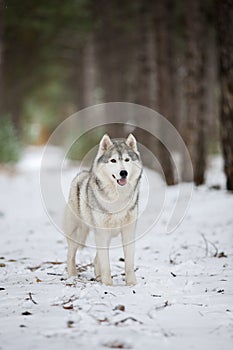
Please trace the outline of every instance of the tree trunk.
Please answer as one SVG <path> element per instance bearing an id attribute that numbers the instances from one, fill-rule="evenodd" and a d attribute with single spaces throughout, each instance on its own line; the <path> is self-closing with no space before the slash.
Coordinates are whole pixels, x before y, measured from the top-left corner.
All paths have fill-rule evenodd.
<path id="1" fill-rule="evenodd" d="M 233 31 L 233 0 L 219 1 L 217 3 L 217 11 L 216 16 L 218 20 L 217 23 L 218 36 L 219 58 L 220 90 L 221 88 L 220 113 L 220 126 L 221 138 L 224 161 L 224 168 L 226 176 L 226 186 L 228 190 L 233 191 L 233 39 L 232 35 Z"/>
<path id="2" fill-rule="evenodd" d="M 133 22 L 134 20 L 132 14 L 133 9 L 130 1 L 125 1 L 123 5 L 118 1 L 114 0 L 110 2 L 107 0 L 101 0 L 92 4 L 92 15 L 94 26 L 94 30 L 93 34 L 95 47 L 95 55 L 98 72 L 98 80 L 102 96 L 99 97 L 105 102 L 109 102 L 126 101 L 129 94 L 129 90 L 131 70 L 131 66 L 133 59 L 132 46 Z"/>
<path id="3" fill-rule="evenodd" d="M 204 175 L 206 164 L 206 87 L 205 83 L 206 73 L 206 53 L 205 41 L 206 35 L 205 16 L 200 0 L 195 1 L 189 0 L 187 1 L 186 16 L 186 67 L 187 71 L 185 84 L 186 100 L 186 118 L 183 133 L 184 139 L 189 151 L 193 165 L 194 175 L 194 181 L 197 186 L 204 182 Z M 188 172 L 184 163 L 183 166 L 183 181 L 193 181 L 192 174 Z"/>
<path id="4" fill-rule="evenodd" d="M 3 93 L 4 89 L 3 82 L 3 29 L 4 31 L 3 24 L 3 15 L 4 7 L 3 0 L 0 0 L 0 117 L 3 115 L 4 109 L 3 105 L 4 101 Z"/>
<path id="5" fill-rule="evenodd" d="M 91 106 L 95 104 L 95 98 L 96 78 L 96 70 L 95 66 L 94 53 L 93 40 L 92 36 L 89 36 L 86 42 L 84 53 L 84 105 L 87 107 Z"/>
<path id="6" fill-rule="evenodd" d="M 133 68 L 134 72 L 132 78 L 131 101 L 137 104 L 152 108 L 154 107 L 153 96 L 152 76 L 154 76 L 153 67 L 153 57 L 151 61 L 150 54 L 154 55 L 153 48 L 153 44 L 152 31 L 153 27 L 152 26 L 151 6 L 150 1 L 137 0 L 137 10 L 134 17 L 134 36 L 133 40 L 135 56 L 135 60 Z M 148 149 L 156 156 L 156 140 L 154 136 L 141 128 L 135 128 L 134 133 L 139 143 L 143 144 Z M 152 161 L 151 157 L 146 154 L 142 154 L 142 158 L 144 165 L 151 167 L 153 161 Z M 143 118 L 143 114 L 142 116 L 137 116 L 137 118 Z M 137 119 L 135 121 L 137 125 Z"/>
<path id="7" fill-rule="evenodd" d="M 205 174 L 207 159 L 207 141 L 206 137 L 208 120 L 207 119 L 207 68 L 208 70 L 207 61 L 207 51 L 208 39 L 210 39 L 209 30 L 208 26 L 206 23 L 205 12 L 205 8 L 201 0 L 199 7 L 199 30 L 198 34 L 199 38 L 197 38 L 198 45 L 199 57 L 200 57 L 198 71 L 199 79 L 199 87 L 198 91 L 199 99 L 198 103 L 197 126 L 197 133 L 196 156 L 196 162 L 194 170 L 194 181 L 196 185 L 202 185 L 205 180 Z"/>
<path id="8" fill-rule="evenodd" d="M 172 51 L 172 34 L 170 30 L 171 18 L 174 14 L 172 10 L 172 2 L 169 0 L 157 2 L 154 3 L 154 13 L 155 15 L 154 22 L 156 37 L 156 50 L 157 80 L 158 84 L 157 89 L 157 110 L 166 118 L 171 121 L 171 117 L 173 113 L 171 85 L 171 74 L 173 57 L 170 56 Z M 174 172 L 171 156 L 163 144 L 159 142 L 159 158 L 168 185 L 172 185 L 175 183 Z M 165 134 L 165 130 L 161 129 L 160 132 Z"/>
<path id="9" fill-rule="evenodd" d="M 149 55 L 149 37 L 151 32 L 152 26 L 152 20 L 150 11 L 149 2 L 141 0 L 137 3 L 139 3 L 139 7 L 135 21 L 135 32 L 136 38 L 135 42 L 136 46 L 136 73 L 134 83 L 134 102 L 148 107 L 152 107 L 152 96 L 150 92 L 151 88 L 150 83 L 150 79 L 152 67 L 151 67 Z"/>

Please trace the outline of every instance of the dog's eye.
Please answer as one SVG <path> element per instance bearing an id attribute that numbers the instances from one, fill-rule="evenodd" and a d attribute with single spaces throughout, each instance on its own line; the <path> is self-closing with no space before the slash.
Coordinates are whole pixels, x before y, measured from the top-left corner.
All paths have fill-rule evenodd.
<path id="1" fill-rule="evenodd" d="M 128 161 L 131 159 L 127 158 L 125 160 L 126 162 L 130 162 Z"/>
<path id="2" fill-rule="evenodd" d="M 116 163 L 116 159 L 112 159 L 110 160 L 112 163 Z"/>

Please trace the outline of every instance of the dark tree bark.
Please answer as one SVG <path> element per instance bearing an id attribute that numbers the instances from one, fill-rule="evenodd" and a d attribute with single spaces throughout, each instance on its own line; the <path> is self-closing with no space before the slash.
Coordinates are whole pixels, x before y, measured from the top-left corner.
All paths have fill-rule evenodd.
<path id="1" fill-rule="evenodd" d="M 96 78 L 96 69 L 94 53 L 94 48 L 93 39 L 92 35 L 89 35 L 88 39 L 87 37 L 84 53 L 85 66 L 84 69 L 84 93 L 85 91 L 84 100 L 85 106 L 91 106 L 95 104 L 95 100 Z"/>
<path id="2" fill-rule="evenodd" d="M 155 75 L 153 71 L 153 62 L 150 57 L 152 54 L 152 60 L 154 55 L 153 31 L 153 23 L 151 3 L 150 1 L 137 0 L 137 10 L 135 14 L 135 29 L 134 34 L 135 56 L 134 74 L 132 88 L 132 102 L 148 107 L 154 108 L 154 101 L 153 101 L 155 93 L 152 84 L 152 79 L 155 79 Z M 153 135 L 140 128 L 136 128 L 134 133 L 138 141 L 144 145 L 148 149 L 156 156 L 157 146 L 157 141 Z M 146 158 L 144 154 L 143 161 L 144 165 L 150 166 L 152 165 L 152 161 L 151 157 Z M 143 119 L 143 115 L 139 117 Z M 152 129 L 153 125 L 151 125 Z"/>
<path id="3" fill-rule="evenodd" d="M 15 67 L 17 64 L 17 49 L 19 53 L 21 51 L 20 44 L 19 40 L 15 39 L 16 43 L 11 42 L 8 37 L 7 18 L 7 8 L 6 4 L 4 0 L 0 0 L 0 113 L 5 117 L 10 118 L 12 122 L 17 133 L 21 132 L 20 131 L 20 120 L 19 115 L 22 103 L 21 98 L 21 86 L 26 82 L 17 80 L 15 72 L 16 71 Z M 15 50 L 12 49 L 14 46 Z"/>
<path id="4" fill-rule="evenodd" d="M 150 92 L 151 88 L 150 80 L 152 67 L 151 67 L 149 55 L 149 37 L 152 30 L 152 19 L 151 15 L 150 2 L 146 2 L 142 0 L 138 1 L 138 9 L 137 14 L 135 18 L 135 32 L 136 36 L 135 40 L 136 48 L 136 73 L 134 81 L 134 102 L 138 104 L 144 105 L 148 107 L 152 107 L 152 97 Z"/>
<path id="5" fill-rule="evenodd" d="M 172 118 L 173 114 L 173 92 L 171 86 L 173 86 L 171 76 L 173 62 L 172 51 L 172 40 L 171 23 L 173 14 L 173 6 L 172 1 L 168 0 L 157 2 L 154 3 L 154 24 L 156 39 L 156 63 L 157 68 L 156 72 L 158 85 L 157 88 L 157 111 L 170 121 L 173 122 Z M 159 157 L 165 176 L 167 184 L 172 185 L 175 183 L 174 172 L 171 156 L 163 144 L 159 143 Z M 166 132 L 161 128 L 161 134 Z"/>
<path id="6" fill-rule="evenodd" d="M 3 17 L 4 5 L 3 0 L 0 0 L 0 118 L 2 114 L 3 115 L 4 109 L 3 105 L 4 103 L 3 90 L 4 92 L 3 79 L 3 29 L 4 31 L 3 24 Z"/>
<path id="7" fill-rule="evenodd" d="M 85 94 L 84 83 L 85 75 L 84 77 L 85 61 L 85 45 L 81 42 L 78 46 L 78 50 L 75 50 L 73 59 L 74 61 L 74 65 L 72 75 L 72 82 L 74 93 L 75 98 L 73 99 L 77 102 L 76 103 L 78 110 L 80 110 L 86 107 L 87 107 L 85 103 Z"/>
<path id="8" fill-rule="evenodd" d="M 183 131 L 184 140 L 189 151 L 193 165 L 194 175 L 194 181 L 197 186 L 204 182 L 204 174 L 206 166 L 206 129 L 207 125 L 206 110 L 206 88 L 205 84 L 206 72 L 206 40 L 205 42 L 207 28 L 206 27 L 205 15 L 201 0 L 194 1 L 188 0 L 186 10 L 186 68 L 187 70 L 185 83 L 186 101 L 186 119 Z M 183 181 L 193 181 L 192 174 L 187 172 L 188 171 L 183 163 Z"/>
<path id="9" fill-rule="evenodd" d="M 233 29 L 233 0 L 227 0 L 223 1 L 217 0 L 217 10 L 216 15 L 217 19 L 218 44 L 219 50 L 219 64 L 220 86 L 221 93 L 220 108 L 220 125 L 221 139 L 224 161 L 224 168 L 226 176 L 226 186 L 228 190 L 233 191 L 233 35 L 232 37 Z"/>
<path id="10" fill-rule="evenodd" d="M 208 70 L 207 61 L 207 51 L 208 39 L 210 38 L 208 25 L 207 24 L 205 13 L 206 9 L 205 10 L 204 2 L 201 1 L 199 6 L 199 31 L 198 33 L 199 37 L 198 41 L 199 57 L 200 57 L 199 62 L 198 72 L 199 78 L 199 86 L 198 93 L 199 97 L 198 106 L 197 123 L 198 121 L 197 130 L 196 159 L 196 162 L 194 170 L 194 181 L 196 185 L 202 185 L 205 180 L 205 174 L 207 159 L 207 127 L 208 123 L 207 116 L 207 68 Z"/>
<path id="11" fill-rule="evenodd" d="M 93 36 L 94 48 L 94 52 L 96 63 L 97 79 L 97 87 L 99 95 L 99 100 L 105 102 L 112 102 L 125 101 L 127 98 L 128 81 L 127 80 L 128 73 L 127 69 L 128 67 L 127 50 L 126 50 L 129 33 L 124 28 L 125 24 L 124 5 L 116 1 L 100 0 L 100 1 L 92 3 L 92 17 L 94 25 Z M 106 124 L 105 131 L 113 138 L 124 137 L 122 125 L 116 124 Z"/>
<path id="12" fill-rule="evenodd" d="M 129 94 L 131 73 L 133 60 L 133 54 L 132 50 L 133 46 L 133 22 L 134 20 L 132 14 L 133 10 L 131 1 L 125 1 L 123 4 L 118 1 L 114 0 L 110 2 L 107 0 L 100 0 L 100 1 L 92 3 L 92 15 L 94 26 L 94 31 L 93 35 L 95 47 L 95 55 L 98 74 L 97 78 L 103 94 L 102 99 L 105 102 L 127 101 Z"/>

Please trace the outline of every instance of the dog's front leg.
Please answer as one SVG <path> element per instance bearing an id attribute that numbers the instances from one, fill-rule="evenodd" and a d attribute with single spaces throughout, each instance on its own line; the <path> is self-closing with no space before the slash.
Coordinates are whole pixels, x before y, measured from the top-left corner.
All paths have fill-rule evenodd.
<path id="1" fill-rule="evenodd" d="M 106 285 L 112 285 L 112 281 L 110 267 L 109 256 L 109 252 L 110 236 L 107 230 L 96 230 L 95 237 L 96 241 L 97 255 L 98 263 L 98 267 L 100 271 L 100 278 L 102 283 Z"/>
<path id="2" fill-rule="evenodd" d="M 134 261 L 135 241 L 135 224 L 130 224 L 122 228 L 122 232 L 121 232 L 123 248 L 125 261 L 125 269 L 126 285 L 135 285 L 136 283 L 136 279 L 134 271 Z"/>

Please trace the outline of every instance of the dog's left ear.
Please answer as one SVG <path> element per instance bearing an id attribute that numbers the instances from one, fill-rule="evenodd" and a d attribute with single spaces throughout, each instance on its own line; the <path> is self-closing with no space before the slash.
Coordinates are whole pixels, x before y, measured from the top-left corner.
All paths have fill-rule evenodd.
<path id="1" fill-rule="evenodd" d="M 102 138 L 100 142 L 99 147 L 98 154 L 101 155 L 110 147 L 114 144 L 112 142 L 111 140 L 107 134 L 105 134 Z"/>
<path id="2" fill-rule="evenodd" d="M 128 139 L 127 137 L 126 143 L 134 152 L 138 152 L 137 147 L 137 142 L 135 138 L 132 134 L 129 134 Z"/>

